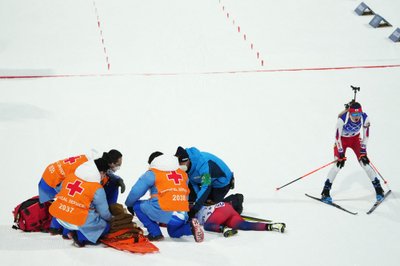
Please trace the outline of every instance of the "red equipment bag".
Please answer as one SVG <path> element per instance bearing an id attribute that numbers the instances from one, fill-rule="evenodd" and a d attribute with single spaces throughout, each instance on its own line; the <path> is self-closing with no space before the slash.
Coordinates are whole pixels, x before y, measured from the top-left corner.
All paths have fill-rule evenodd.
<path id="1" fill-rule="evenodd" d="M 50 225 L 52 217 L 49 213 L 49 207 L 51 204 L 51 202 L 39 203 L 39 196 L 34 196 L 15 207 L 13 211 L 14 219 L 14 225 L 11 227 L 14 229 L 19 229 L 26 232 L 48 232 Z"/>

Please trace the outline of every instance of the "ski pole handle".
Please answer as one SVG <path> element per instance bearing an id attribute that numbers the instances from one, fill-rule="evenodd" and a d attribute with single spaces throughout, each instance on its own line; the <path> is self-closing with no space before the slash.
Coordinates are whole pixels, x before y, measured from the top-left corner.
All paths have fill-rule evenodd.
<path id="1" fill-rule="evenodd" d="M 333 161 L 328 163 L 302 176 L 284 185 L 280 187 L 276 188 L 277 191 L 297 181 L 320 170 L 338 161 L 336 160 Z"/>

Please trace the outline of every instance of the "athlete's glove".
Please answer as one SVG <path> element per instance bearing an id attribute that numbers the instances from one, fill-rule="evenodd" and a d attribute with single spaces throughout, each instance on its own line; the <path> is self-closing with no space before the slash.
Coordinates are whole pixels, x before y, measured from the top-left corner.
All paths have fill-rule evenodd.
<path id="1" fill-rule="evenodd" d="M 370 161 L 366 154 L 361 154 L 359 158 L 359 161 L 363 163 L 364 165 L 365 166 L 370 163 Z"/>
<path id="2" fill-rule="evenodd" d="M 346 158 L 343 150 L 339 151 L 339 158 L 337 160 L 336 166 L 341 169 L 344 165 L 347 158 Z"/>

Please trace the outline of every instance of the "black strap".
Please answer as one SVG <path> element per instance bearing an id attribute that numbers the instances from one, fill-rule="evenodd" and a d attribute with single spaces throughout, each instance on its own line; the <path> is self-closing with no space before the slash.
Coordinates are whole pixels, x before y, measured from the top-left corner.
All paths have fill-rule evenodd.
<path id="1" fill-rule="evenodd" d="M 35 196 L 21 203 L 19 207 L 14 214 L 14 223 L 16 223 L 19 217 L 19 213 L 21 209 L 25 209 L 30 206 L 38 202 L 39 202 L 39 200 L 38 196 Z M 29 214 L 29 210 L 27 214 L 28 216 Z"/>

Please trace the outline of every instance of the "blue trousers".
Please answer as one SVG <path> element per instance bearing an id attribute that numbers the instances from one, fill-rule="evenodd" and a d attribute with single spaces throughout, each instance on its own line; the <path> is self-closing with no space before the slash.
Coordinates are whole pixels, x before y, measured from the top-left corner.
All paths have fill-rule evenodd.
<path id="1" fill-rule="evenodd" d="M 174 238 L 178 238 L 185 235 L 192 235 L 191 227 L 187 220 L 187 216 L 183 217 L 179 217 L 173 214 L 171 219 L 167 225 L 167 230 L 170 237 Z M 149 234 L 154 237 L 157 236 L 162 235 L 160 228 L 159 223 L 150 219 L 147 215 L 142 212 L 140 208 L 140 200 L 134 204 L 133 208 L 136 215 L 146 228 Z"/>

